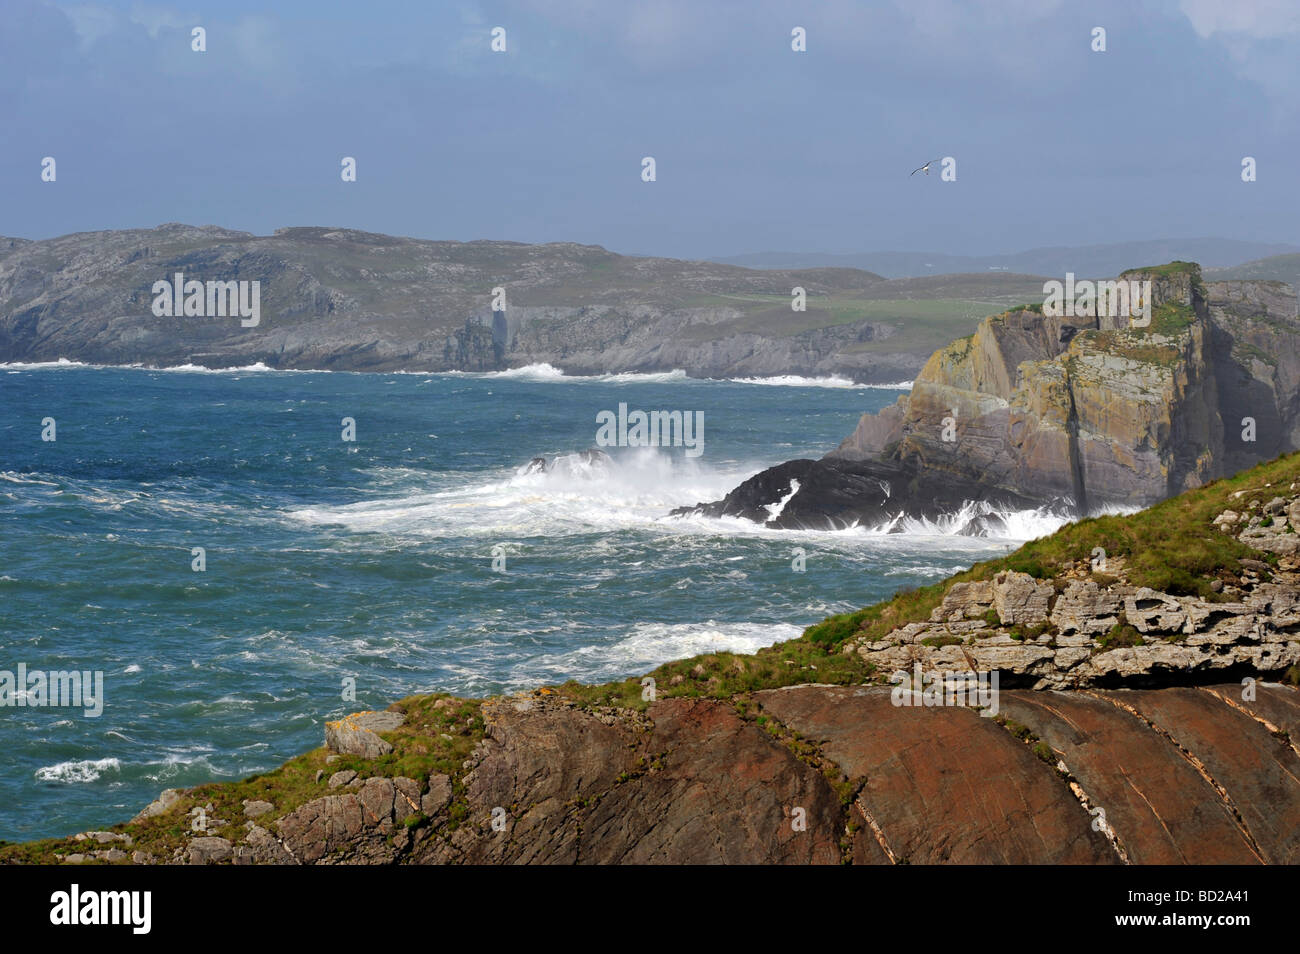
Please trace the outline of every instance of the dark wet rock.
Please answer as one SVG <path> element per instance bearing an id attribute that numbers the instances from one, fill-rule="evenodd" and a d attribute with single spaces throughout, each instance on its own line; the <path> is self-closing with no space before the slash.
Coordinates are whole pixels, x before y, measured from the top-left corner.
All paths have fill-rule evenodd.
<path id="1" fill-rule="evenodd" d="M 907 465 L 884 461 L 852 460 L 828 457 L 820 460 L 800 459 L 770 468 L 744 482 L 720 501 L 673 510 L 674 516 L 741 517 L 779 529 L 838 529 L 856 526 L 884 528 L 901 515 L 934 521 L 957 512 L 970 500 L 983 500 L 988 508 L 1011 510 L 1028 508 L 1047 502 L 983 485 L 977 482 L 929 472 Z M 991 523 L 971 527 L 986 532 Z"/>
<path id="2" fill-rule="evenodd" d="M 551 457 L 535 457 L 519 471 L 520 475 L 538 474 L 558 474 L 569 477 L 589 477 L 598 476 L 606 471 L 612 464 L 612 460 L 606 452 L 596 448 L 590 448 L 579 452 Z"/>

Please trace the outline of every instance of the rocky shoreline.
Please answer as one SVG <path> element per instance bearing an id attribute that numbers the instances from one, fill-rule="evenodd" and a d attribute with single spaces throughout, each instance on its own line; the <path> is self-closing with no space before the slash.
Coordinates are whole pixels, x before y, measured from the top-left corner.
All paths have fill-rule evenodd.
<path id="1" fill-rule="evenodd" d="M 717 700 L 666 699 L 641 714 L 589 712 L 571 702 L 528 694 L 485 704 L 486 731 L 463 782 L 466 823 L 452 826 L 453 782 L 446 774 L 417 779 L 337 772 L 320 784 L 329 792 L 270 822 L 270 802 L 247 802 L 237 836 L 195 833 L 165 858 L 131 848 L 130 834 L 85 832 L 62 861 L 155 864 L 711 864 L 1300 864 L 1300 787 L 1295 778 L 1300 734 L 1300 690 L 1261 682 L 1244 702 L 1240 683 L 1165 690 L 1002 691 L 997 720 L 962 707 L 897 708 L 887 688 L 802 685 L 754 693 L 749 714 Z M 161 815 L 183 803 L 182 793 L 168 792 L 147 811 Z"/>
<path id="2" fill-rule="evenodd" d="M 803 637 L 748 655 L 713 653 L 600 687 L 570 683 L 487 700 L 422 695 L 327 723 L 324 746 L 249 780 L 167 791 L 124 825 L 0 849 L 0 862 L 19 864 L 474 864 L 529 863 L 1119 864 L 1300 863 L 1300 455 L 1293 454 L 1132 515 L 1083 521 L 949 580 L 810 627 Z M 970 677 L 993 694 L 964 698 L 949 687 Z"/>
<path id="3" fill-rule="evenodd" d="M 969 328 L 975 317 L 950 318 L 954 308 L 938 308 L 934 328 L 908 329 L 887 302 L 925 297 L 947 301 L 974 296 L 1018 300 L 1042 283 L 1027 276 L 980 275 L 892 281 L 854 268 L 755 270 L 709 262 L 633 257 L 574 243 L 526 244 L 503 241 L 440 242 L 321 227 L 285 228 L 265 237 L 223 228 L 172 223 L 155 228 L 81 233 L 40 241 L 0 239 L 0 362 L 50 362 L 62 359 L 113 366 L 234 368 L 261 363 L 273 369 L 359 371 L 490 372 L 546 363 L 574 375 L 682 370 L 694 378 L 841 376 L 862 383 L 885 384 L 913 379 L 932 349 L 946 339 L 943 320 Z M 258 282 L 260 311 L 256 322 L 204 314 L 157 316 L 151 312 L 154 282 L 184 280 Z M 790 308 L 795 287 L 808 296 L 805 312 Z"/>

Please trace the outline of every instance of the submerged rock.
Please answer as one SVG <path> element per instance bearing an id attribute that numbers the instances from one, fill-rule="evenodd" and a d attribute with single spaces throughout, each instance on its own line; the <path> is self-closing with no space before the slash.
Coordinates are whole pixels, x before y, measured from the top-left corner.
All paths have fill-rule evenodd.
<path id="1" fill-rule="evenodd" d="M 611 467 L 613 462 L 607 453 L 596 448 L 589 448 L 579 452 L 547 458 L 541 455 L 532 459 L 518 471 L 519 475 L 524 476 L 532 474 L 560 474 L 565 476 L 589 478 L 602 475 Z"/>

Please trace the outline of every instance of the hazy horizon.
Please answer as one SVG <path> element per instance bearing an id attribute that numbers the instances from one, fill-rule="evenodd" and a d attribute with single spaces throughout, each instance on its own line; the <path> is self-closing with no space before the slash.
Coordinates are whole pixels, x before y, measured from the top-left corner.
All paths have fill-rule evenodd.
<path id="1" fill-rule="evenodd" d="M 0 42 L 0 117 L 12 143 L 0 159 L 7 200 L 0 233 L 28 239 L 178 221 L 269 234 L 279 227 L 315 223 L 418 238 L 597 244 L 627 254 L 706 259 L 787 250 L 831 254 L 907 250 L 956 255 L 1192 236 L 1291 244 L 1300 201 L 1284 170 L 1299 149 L 1300 65 L 1290 53 L 1300 35 L 1300 11 L 1279 3 L 1236 4 L 1222 0 L 1162 0 L 1137 6 L 1103 2 L 1081 11 L 1051 0 L 970 7 L 932 0 L 824 4 L 664 2 L 653 9 L 570 0 L 392 6 L 358 12 L 351 4 L 288 2 L 267 13 L 250 0 L 155 5 L 17 0 L 7 6 Z M 909 172 L 929 159 L 955 158 L 956 181 Z M 342 157 L 356 158 L 356 182 L 341 182 Z M 1244 156 L 1257 161 L 1257 181 L 1240 178 Z M 41 181 L 43 158 L 57 160 L 56 181 Z M 656 181 L 641 180 L 645 156 L 656 158 Z M 505 52 L 491 50 L 493 28 L 505 29 Z M 1095 26 L 1106 29 L 1106 52 L 1093 51 Z M 791 49 L 793 28 L 806 31 L 806 51 Z M 193 28 L 205 29 L 205 52 L 192 50 Z"/>

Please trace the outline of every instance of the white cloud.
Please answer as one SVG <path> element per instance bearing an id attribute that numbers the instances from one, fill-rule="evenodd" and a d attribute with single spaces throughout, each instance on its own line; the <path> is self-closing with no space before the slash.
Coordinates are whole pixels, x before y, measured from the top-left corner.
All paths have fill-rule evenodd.
<path id="1" fill-rule="evenodd" d="M 1237 34 L 1256 39 L 1266 39 L 1290 36 L 1300 32 L 1300 5 L 1293 0 L 1180 0 L 1180 9 L 1192 24 L 1194 30 L 1204 39 L 1217 34 Z"/>
<path id="2" fill-rule="evenodd" d="M 132 6 L 129 17 L 130 21 L 144 28 L 151 39 L 156 39 L 163 29 L 176 29 L 183 28 L 188 30 L 194 26 L 204 25 L 200 17 L 191 16 L 187 18 L 173 10 L 154 6 L 137 3 Z"/>
<path id="3" fill-rule="evenodd" d="M 1300 62 L 1296 58 L 1294 42 L 1300 33 L 1300 5 L 1293 0 L 1180 0 L 1180 9 L 1198 36 L 1221 47 L 1237 75 L 1258 85 L 1277 113 L 1283 117 L 1293 116 L 1297 112 L 1296 94 L 1300 87 Z"/>
<path id="4" fill-rule="evenodd" d="M 102 38 L 112 33 L 116 28 L 119 17 L 115 12 L 102 7 L 90 5 L 82 5 L 67 8 L 65 12 L 77 35 L 79 47 L 84 52 Z"/>

